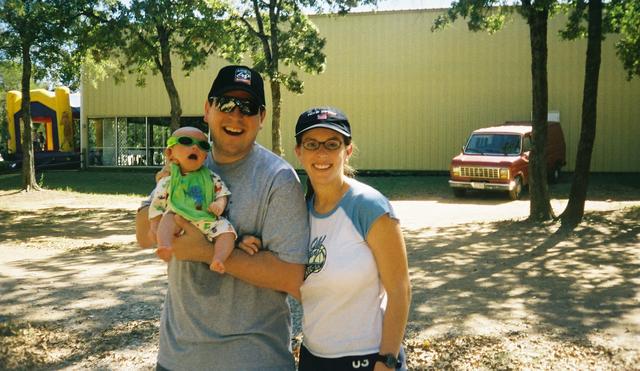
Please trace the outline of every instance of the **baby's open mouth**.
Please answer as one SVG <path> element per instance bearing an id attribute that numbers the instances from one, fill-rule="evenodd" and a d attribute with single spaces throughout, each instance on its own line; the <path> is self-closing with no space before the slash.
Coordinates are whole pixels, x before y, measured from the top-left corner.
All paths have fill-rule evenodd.
<path id="1" fill-rule="evenodd" d="M 188 159 L 193 160 L 197 160 L 198 158 L 199 157 L 195 154 L 190 154 L 188 157 Z"/>

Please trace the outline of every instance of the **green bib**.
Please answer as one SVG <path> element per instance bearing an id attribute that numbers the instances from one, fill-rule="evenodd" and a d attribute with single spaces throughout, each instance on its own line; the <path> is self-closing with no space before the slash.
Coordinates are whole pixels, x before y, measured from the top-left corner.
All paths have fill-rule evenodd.
<path id="1" fill-rule="evenodd" d="M 216 221 L 217 217 L 206 209 L 215 199 L 215 192 L 211 174 L 209 169 L 205 166 L 195 171 L 182 175 L 178 164 L 171 164 L 171 178 L 169 188 L 169 194 L 168 203 L 171 209 L 179 215 L 190 221 Z"/>

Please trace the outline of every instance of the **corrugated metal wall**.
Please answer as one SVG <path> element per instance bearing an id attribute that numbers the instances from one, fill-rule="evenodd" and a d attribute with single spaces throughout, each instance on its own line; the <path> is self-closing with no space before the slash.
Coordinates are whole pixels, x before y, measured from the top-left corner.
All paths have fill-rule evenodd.
<path id="1" fill-rule="evenodd" d="M 293 129 L 299 112 L 316 105 L 333 105 L 342 109 L 349 117 L 353 127 L 354 139 L 360 149 L 352 164 L 360 169 L 445 170 L 472 129 L 508 120 L 528 120 L 531 114 L 530 50 L 527 24 L 518 15 L 502 30 L 493 35 L 469 32 L 465 22 L 459 21 L 441 32 L 430 32 L 437 11 L 424 10 L 352 14 L 344 17 L 316 16 L 313 20 L 327 40 L 327 65 L 325 73 L 315 76 L 303 75 L 306 90 L 303 95 L 283 93 L 282 130 L 287 160 L 299 166 L 293 154 Z M 640 80 L 626 81 L 624 72 L 615 54 L 612 37 L 608 37 L 603 45 L 598 114 L 598 130 L 592 165 L 592 171 L 640 172 L 640 161 L 633 145 L 640 136 Z M 549 109 L 559 111 L 567 142 L 569 170 L 573 169 L 579 134 L 586 41 L 562 41 L 556 33 L 564 24 L 564 17 L 551 19 L 549 30 Z M 97 90 L 85 83 L 85 112 L 89 117 L 169 115 L 169 105 L 161 77 L 149 78 L 146 89 L 136 87 L 133 79 L 120 86 L 109 81 L 100 83 Z M 213 58 L 207 69 L 194 72 L 191 77 L 183 78 L 177 69 L 174 75 L 180 93 L 185 116 L 201 115 L 205 98 L 217 69 L 226 63 Z M 271 147 L 270 115 L 258 139 L 264 146 Z"/>

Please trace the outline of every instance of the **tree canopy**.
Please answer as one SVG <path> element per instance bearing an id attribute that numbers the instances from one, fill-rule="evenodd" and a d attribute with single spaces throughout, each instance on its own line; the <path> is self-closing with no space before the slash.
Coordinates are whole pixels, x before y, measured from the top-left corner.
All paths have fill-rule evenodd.
<path id="1" fill-rule="evenodd" d="M 238 1 L 238 8 L 231 14 L 231 19 L 237 22 L 241 36 L 237 38 L 246 42 L 254 68 L 263 74 L 270 82 L 272 102 L 272 151 L 279 155 L 283 155 L 280 126 L 280 119 L 282 99 L 280 88 L 282 84 L 287 90 L 299 94 L 303 93 L 304 84 L 299 75 L 298 71 L 314 74 L 323 73 L 326 62 L 326 56 L 323 51 L 326 41 L 320 36 L 320 32 L 305 13 L 304 9 L 314 9 L 318 11 L 335 11 L 342 15 L 356 5 L 375 4 L 378 0 L 271 0 L 267 1 L 253 0 Z"/>
<path id="2" fill-rule="evenodd" d="M 138 85 L 145 86 L 147 73 L 161 74 L 171 104 L 171 126 L 173 130 L 177 129 L 182 111 L 179 95 L 174 83 L 172 73 L 173 56 L 177 56 L 181 63 L 181 69 L 187 75 L 196 68 L 205 64 L 209 55 L 217 51 L 224 58 L 238 60 L 242 45 L 229 40 L 230 33 L 225 28 L 228 9 L 226 3 L 221 1 L 187 0 L 183 1 L 161 0 L 132 0 L 125 3 L 119 3 L 111 12 L 113 19 L 107 21 L 102 32 L 95 36 L 100 43 L 111 45 L 106 49 L 115 52 L 120 68 L 115 76 L 117 81 L 121 81 L 127 73 L 134 75 Z M 105 55 L 99 55 L 97 59 L 103 59 Z"/>
<path id="3" fill-rule="evenodd" d="M 26 191 L 39 189 L 35 179 L 34 156 L 32 138 L 32 128 L 30 108 L 30 92 L 32 79 L 40 80 L 47 79 L 54 81 L 68 81 L 73 87 L 74 76 L 78 76 L 77 64 L 78 39 L 83 32 L 85 16 L 94 8 L 95 3 L 91 0 L 50 0 L 46 1 L 26 0 L 4 0 L 0 5 L 0 60 L 16 62 L 21 65 L 22 118 L 23 122 L 21 132 L 23 175 L 23 187 Z"/>

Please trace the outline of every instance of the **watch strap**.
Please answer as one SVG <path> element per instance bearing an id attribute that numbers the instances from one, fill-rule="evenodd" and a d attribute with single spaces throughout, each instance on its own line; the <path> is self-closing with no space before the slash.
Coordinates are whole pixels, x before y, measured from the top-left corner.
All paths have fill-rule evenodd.
<path id="1" fill-rule="evenodd" d="M 390 353 L 386 354 L 378 354 L 375 359 L 376 362 L 380 362 L 384 364 L 385 366 L 389 368 L 396 369 L 400 367 L 401 365 L 399 360 L 397 356 Z"/>

